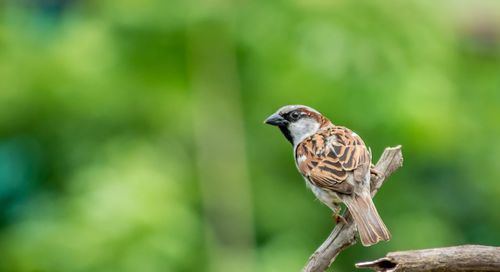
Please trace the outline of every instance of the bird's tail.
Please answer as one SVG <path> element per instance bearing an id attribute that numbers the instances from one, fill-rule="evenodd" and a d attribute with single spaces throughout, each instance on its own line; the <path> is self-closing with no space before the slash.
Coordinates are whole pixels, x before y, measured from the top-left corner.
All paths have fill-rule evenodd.
<path id="1" fill-rule="evenodd" d="M 360 238 L 363 246 L 370 246 L 382 240 L 385 241 L 390 240 L 391 236 L 388 230 L 379 215 L 369 193 L 364 193 L 360 195 L 354 194 L 343 199 L 348 209 L 352 215 L 355 223 L 356 223 Z"/>

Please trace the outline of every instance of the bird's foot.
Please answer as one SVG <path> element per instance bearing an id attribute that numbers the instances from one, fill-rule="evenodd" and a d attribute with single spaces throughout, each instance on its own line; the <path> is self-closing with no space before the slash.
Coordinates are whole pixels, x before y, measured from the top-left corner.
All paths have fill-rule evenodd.
<path id="1" fill-rule="evenodd" d="M 377 177 L 378 178 L 380 178 L 384 175 L 381 172 L 374 168 L 374 167 L 373 163 L 372 166 L 370 168 L 370 174 Z"/>
<path id="2" fill-rule="evenodd" d="M 341 208 L 339 205 L 338 208 L 335 209 L 332 215 L 332 219 L 334 220 L 335 224 L 338 224 L 342 222 L 342 223 L 347 224 L 347 222 L 345 218 L 341 215 L 340 216 Z"/>
<path id="3" fill-rule="evenodd" d="M 335 223 L 337 224 L 344 223 L 342 224 L 347 224 L 347 220 L 341 215 L 337 214 L 338 215 L 334 215 Z"/>

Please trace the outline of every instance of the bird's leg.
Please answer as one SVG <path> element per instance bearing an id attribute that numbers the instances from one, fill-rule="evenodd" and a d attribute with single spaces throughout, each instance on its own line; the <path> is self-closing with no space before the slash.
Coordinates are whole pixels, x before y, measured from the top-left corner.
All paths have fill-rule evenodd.
<path id="1" fill-rule="evenodd" d="M 340 213 L 342 209 L 340 205 L 336 205 L 332 215 L 332 217 L 337 225 L 338 224 L 341 222 L 345 224 L 347 224 L 347 222 L 345 218 L 341 215 L 340 214 Z"/>

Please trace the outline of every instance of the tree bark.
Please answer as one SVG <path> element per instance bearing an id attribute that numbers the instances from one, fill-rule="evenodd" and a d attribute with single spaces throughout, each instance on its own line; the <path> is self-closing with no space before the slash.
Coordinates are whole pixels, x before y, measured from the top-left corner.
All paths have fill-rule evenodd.
<path id="1" fill-rule="evenodd" d="M 494 247 L 478 245 L 464 245 L 462 246 L 406 251 L 402 251 L 389 253 L 384 257 L 374 261 L 360 263 L 356 264 L 356 268 L 367 268 L 382 272 L 396 272 L 403 271 L 408 272 L 431 271 L 436 272 L 471 271 L 500 271 L 500 247 Z"/>
<path id="2" fill-rule="evenodd" d="M 350 214 L 347 210 L 343 216 L 346 219 L 346 223 L 341 222 L 337 224 L 329 236 L 317 250 L 313 254 L 306 265 L 303 269 L 303 272 L 323 272 L 330 266 L 341 251 L 356 243 L 356 227 Z M 379 175 L 372 175 L 371 180 L 371 193 L 373 197 L 380 188 L 386 179 L 388 177 L 402 165 L 403 156 L 402 158 L 401 146 L 396 146 L 398 147 L 386 148 L 376 165 L 375 168 Z"/>

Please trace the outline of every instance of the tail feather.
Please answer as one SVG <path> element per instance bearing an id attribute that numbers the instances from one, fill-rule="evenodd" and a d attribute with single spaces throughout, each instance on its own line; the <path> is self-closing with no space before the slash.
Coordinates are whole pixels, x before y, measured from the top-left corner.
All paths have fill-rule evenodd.
<path id="1" fill-rule="evenodd" d="M 387 228 L 380 217 L 372 200 L 369 194 L 358 195 L 354 194 L 352 196 L 346 197 L 343 200 L 353 217 L 355 223 L 356 223 L 360 238 L 363 246 L 370 246 L 382 240 L 385 241 L 390 240 L 391 236 Z"/>

